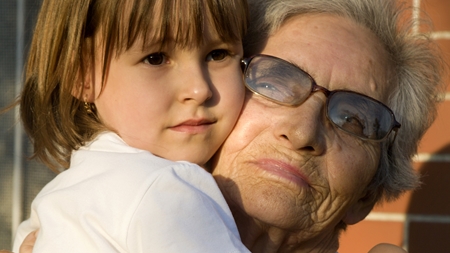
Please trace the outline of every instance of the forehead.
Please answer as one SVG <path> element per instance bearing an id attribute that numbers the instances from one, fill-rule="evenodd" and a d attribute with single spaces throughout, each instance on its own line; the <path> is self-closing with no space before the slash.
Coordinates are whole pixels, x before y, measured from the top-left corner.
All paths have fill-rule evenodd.
<path id="1" fill-rule="evenodd" d="M 276 56 L 292 62 L 299 66 L 310 74 L 318 84 L 331 90 L 338 89 L 344 89 L 356 91 L 382 101 L 387 100 L 386 88 L 388 79 L 387 54 L 378 40 L 372 32 L 346 18 L 328 14 L 308 14 L 294 17 L 286 21 L 268 40 L 267 44 L 262 53 Z"/>

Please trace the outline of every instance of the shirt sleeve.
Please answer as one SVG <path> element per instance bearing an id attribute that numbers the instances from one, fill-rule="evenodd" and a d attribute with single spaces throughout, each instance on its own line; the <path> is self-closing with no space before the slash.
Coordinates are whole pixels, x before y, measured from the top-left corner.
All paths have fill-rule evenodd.
<path id="1" fill-rule="evenodd" d="M 126 238 L 129 252 L 221 252 L 225 253 L 240 252 L 250 252 L 241 242 L 236 225 L 229 209 L 212 176 L 201 169 L 183 168 L 171 170 L 164 170 L 152 183 L 144 194 L 131 219 Z"/>

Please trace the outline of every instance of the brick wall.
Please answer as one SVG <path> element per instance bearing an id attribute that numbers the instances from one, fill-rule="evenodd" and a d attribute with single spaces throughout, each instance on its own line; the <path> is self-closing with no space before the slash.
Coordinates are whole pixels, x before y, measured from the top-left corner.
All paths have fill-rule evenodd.
<path id="1" fill-rule="evenodd" d="M 450 86 L 445 94 L 445 100 L 440 106 L 437 119 L 426 134 L 419 148 L 419 154 L 415 162 L 415 168 L 423 174 L 423 184 L 419 190 L 406 194 L 396 201 L 391 203 L 386 203 L 381 206 L 377 206 L 365 220 L 354 226 L 350 226 L 341 239 L 340 253 L 356 253 L 367 252 L 374 245 L 381 242 L 389 242 L 403 247 L 410 253 L 445 253 L 450 252 Z M 407 0 L 420 12 L 414 11 L 411 18 L 416 18 L 423 10 L 433 20 L 433 30 L 432 37 L 440 45 L 445 59 L 450 65 L 450 0 Z M 450 73 L 446 73 L 446 83 L 450 85 Z"/>

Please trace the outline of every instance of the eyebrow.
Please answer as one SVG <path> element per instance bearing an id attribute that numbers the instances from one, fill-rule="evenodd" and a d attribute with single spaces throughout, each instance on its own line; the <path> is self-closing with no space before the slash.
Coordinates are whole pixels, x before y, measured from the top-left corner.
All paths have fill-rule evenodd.
<path id="1" fill-rule="evenodd" d="M 296 63 L 291 61 L 292 60 L 286 59 L 282 59 L 291 64 L 300 70 L 304 72 L 310 76 L 316 84 L 317 84 L 317 83 L 314 76 L 306 67 L 302 67 Z"/>

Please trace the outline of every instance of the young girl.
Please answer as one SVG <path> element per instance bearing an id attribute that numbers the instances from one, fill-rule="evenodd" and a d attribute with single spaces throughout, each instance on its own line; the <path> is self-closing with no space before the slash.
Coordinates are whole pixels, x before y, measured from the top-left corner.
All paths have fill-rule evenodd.
<path id="1" fill-rule="evenodd" d="M 240 63 L 243 54 L 241 40 L 246 28 L 247 8 L 245 0 L 44 0 L 37 24 L 26 69 L 26 83 L 20 99 L 21 115 L 26 131 L 34 143 L 35 156 L 57 172 L 64 170 L 38 194 L 32 205 L 31 217 L 19 227 L 14 247 L 16 253 L 24 237 L 37 228 L 41 228 L 33 252 L 248 252 L 241 242 L 232 215 L 211 175 L 192 162 L 204 166 L 232 130 L 242 106 L 244 94 Z"/>

